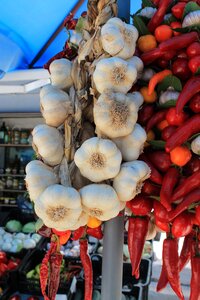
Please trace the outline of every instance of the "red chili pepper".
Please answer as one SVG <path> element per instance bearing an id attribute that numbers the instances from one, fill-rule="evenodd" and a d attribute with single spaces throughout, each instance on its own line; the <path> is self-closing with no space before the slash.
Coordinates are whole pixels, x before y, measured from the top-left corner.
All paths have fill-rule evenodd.
<path id="1" fill-rule="evenodd" d="M 146 129 L 147 132 L 163 120 L 164 120 L 167 112 L 167 110 L 161 110 L 155 113 L 154 114 L 149 120 L 147 124 Z"/>
<path id="2" fill-rule="evenodd" d="M 195 42 L 190 45 L 189 46 L 186 51 L 189 58 L 194 57 L 200 55 L 200 44 L 199 42 Z"/>
<path id="3" fill-rule="evenodd" d="M 46 289 L 47 285 L 49 271 L 48 268 L 49 260 L 52 253 L 56 250 L 57 244 L 56 242 L 51 242 L 51 243 L 50 247 L 48 251 L 45 255 L 42 261 L 40 269 L 40 281 L 41 291 L 44 298 L 44 300 L 50 300 L 46 293 Z"/>
<path id="4" fill-rule="evenodd" d="M 154 49 L 149 51 L 142 54 L 141 55 L 140 57 L 144 64 L 145 65 L 151 64 L 153 62 L 159 58 L 162 57 L 162 56 L 164 52 L 165 51 L 162 51 L 158 48 L 154 48 Z"/>
<path id="5" fill-rule="evenodd" d="M 176 108 L 174 107 L 170 107 L 166 115 L 166 119 L 169 124 L 170 125 L 175 126 L 179 126 L 185 122 L 185 121 L 188 117 L 188 115 L 184 112 L 182 112 L 178 114 L 176 112 Z"/>
<path id="6" fill-rule="evenodd" d="M 74 30 L 76 26 L 78 19 L 74 19 L 74 16 L 71 12 L 65 19 L 63 23 L 63 26 L 67 28 L 69 30 Z"/>
<path id="7" fill-rule="evenodd" d="M 138 115 L 138 122 L 142 125 L 146 125 L 147 122 L 154 113 L 154 106 L 152 105 L 145 105 L 139 110 Z"/>
<path id="8" fill-rule="evenodd" d="M 200 93 L 197 94 L 193 97 L 192 98 L 190 101 L 189 106 L 191 110 L 195 113 L 200 113 Z"/>
<path id="9" fill-rule="evenodd" d="M 73 232 L 73 236 L 72 240 L 76 240 L 75 241 L 80 239 L 84 236 L 86 228 L 84 227 L 86 226 L 82 226 L 80 227 Z"/>
<path id="10" fill-rule="evenodd" d="M 155 185 L 148 180 L 145 180 L 144 184 L 142 188 L 142 191 L 140 191 L 144 194 L 154 196 L 159 196 L 160 194 L 160 187 L 156 185 Z"/>
<path id="11" fill-rule="evenodd" d="M 189 32 L 191 33 L 186 33 L 179 36 L 176 36 L 169 39 L 165 41 L 160 43 L 159 45 L 159 49 L 161 49 L 161 51 L 175 50 L 179 50 L 185 48 L 195 41 L 199 40 L 198 39 L 198 33 L 196 32 Z"/>
<path id="12" fill-rule="evenodd" d="M 191 175 L 195 172 L 200 171 L 200 158 L 196 155 L 195 157 L 194 153 L 190 161 L 184 166 L 183 171 L 186 176 L 190 176 Z"/>
<path id="13" fill-rule="evenodd" d="M 190 59 L 188 63 L 189 68 L 193 74 L 194 74 L 200 71 L 200 55 L 199 55 L 197 56 L 196 56 Z"/>
<path id="14" fill-rule="evenodd" d="M 171 199 L 173 192 L 173 190 L 177 182 L 178 182 L 179 172 L 176 168 L 172 167 L 166 172 L 166 173 L 163 179 L 163 180 L 160 193 L 160 202 L 169 212 L 171 209 Z"/>
<path id="15" fill-rule="evenodd" d="M 169 222 L 169 220 L 168 213 L 166 209 L 159 201 L 155 200 L 154 201 L 153 205 L 154 211 L 154 215 L 156 220 L 157 219 L 160 221 L 166 223 L 164 222 Z"/>
<path id="16" fill-rule="evenodd" d="M 181 145 L 185 142 L 194 134 L 199 132 L 200 130 L 200 114 L 196 114 L 188 119 L 186 122 L 176 129 L 176 130 L 169 138 L 166 142 L 165 147 L 166 152 L 168 152 L 168 153 L 174 149 L 176 147 Z"/>
<path id="17" fill-rule="evenodd" d="M 200 188 L 196 188 L 198 189 L 193 190 L 185 196 L 180 204 L 178 204 L 176 208 L 169 213 L 169 218 L 170 222 L 172 220 L 184 211 L 188 209 L 190 205 L 196 202 L 200 201 Z"/>
<path id="18" fill-rule="evenodd" d="M 154 92 L 156 85 L 164 80 L 166 76 L 167 76 L 172 74 L 172 71 L 167 69 L 164 70 L 157 73 L 152 76 L 149 82 L 148 89 L 148 95 L 150 95 Z"/>
<path id="19" fill-rule="evenodd" d="M 130 217 L 129 219 L 128 234 L 128 246 L 132 268 L 132 276 L 135 276 L 137 280 L 140 276 L 139 272 L 139 268 L 142 256 L 143 249 L 148 231 L 149 221 L 149 217 L 133 217 L 135 218 Z"/>
<path id="20" fill-rule="evenodd" d="M 170 159 L 170 155 L 164 151 L 160 150 L 159 150 L 152 152 L 148 153 L 147 157 L 154 165 L 159 171 L 163 172 L 167 172 L 167 171 L 170 167 L 172 164 L 171 160 Z"/>
<path id="21" fill-rule="evenodd" d="M 191 245 L 193 238 L 194 235 L 192 231 L 191 233 L 185 236 L 184 241 L 179 258 L 179 271 L 181 272 L 190 259 L 190 255 Z"/>
<path id="22" fill-rule="evenodd" d="M 97 226 L 99 227 L 93 228 L 87 227 L 87 231 L 86 229 L 87 234 L 91 236 L 100 240 L 103 238 L 103 234 L 101 226 Z"/>
<path id="23" fill-rule="evenodd" d="M 176 104 L 176 112 L 179 114 L 183 109 L 186 103 L 188 103 L 193 96 L 199 92 L 200 92 L 200 76 L 196 76 L 198 77 L 192 77 L 192 78 L 188 80 L 178 98 Z"/>
<path id="24" fill-rule="evenodd" d="M 39 234 L 44 237 L 51 237 L 52 233 L 52 232 L 51 228 L 46 227 L 48 226 L 43 225 L 37 232 Z"/>
<path id="25" fill-rule="evenodd" d="M 157 284 L 156 291 L 159 292 L 164 289 L 167 285 L 168 283 L 168 279 L 164 263 L 162 263 L 162 267 L 160 276 Z"/>
<path id="26" fill-rule="evenodd" d="M 167 141 L 168 138 L 174 133 L 177 128 L 178 127 L 170 125 L 166 127 L 162 130 L 161 136 L 162 140 Z"/>
<path id="27" fill-rule="evenodd" d="M 145 162 L 146 162 L 150 169 L 151 169 L 150 180 L 155 183 L 160 185 L 162 184 L 162 180 L 163 180 L 162 176 L 154 166 L 145 155 L 144 152 L 141 156 L 140 154 L 140 158 Z"/>
<path id="28" fill-rule="evenodd" d="M 199 187 L 200 185 L 200 170 L 199 170 L 193 174 L 185 179 L 183 183 L 181 184 L 174 190 L 173 195 L 171 201 L 174 202 L 179 199 L 180 199 L 186 195 L 193 190 Z"/>
<path id="29" fill-rule="evenodd" d="M 140 194 L 135 197 L 135 198 L 130 201 L 127 201 L 126 206 L 131 210 L 133 214 L 140 216 L 144 216 L 149 215 L 153 207 L 153 200 L 151 198 L 141 194 Z"/>
<path id="30" fill-rule="evenodd" d="M 88 241 L 85 239 L 80 239 L 79 244 L 80 242 L 80 256 L 84 271 L 85 287 L 85 291 L 84 300 L 92 300 L 93 286 L 93 278 L 92 263 L 90 257 L 87 252 L 88 250 Z"/>
<path id="31" fill-rule="evenodd" d="M 172 235 L 177 238 L 179 238 L 187 235 L 192 231 L 193 221 L 193 215 L 187 212 L 183 212 L 177 216 L 173 221 L 171 231 L 172 229 Z"/>
<path id="32" fill-rule="evenodd" d="M 170 228 L 169 223 L 160 221 L 160 220 L 155 218 L 155 223 L 158 228 L 163 232 L 163 231 L 167 233 L 171 232 L 170 231 Z"/>
<path id="33" fill-rule="evenodd" d="M 71 60 L 77 56 L 77 50 L 76 52 L 75 48 L 70 48 L 65 46 L 66 48 L 55 55 L 47 61 L 47 62 L 43 67 L 48 70 L 50 65 L 54 60 L 63 58 L 67 58 Z"/>
<path id="34" fill-rule="evenodd" d="M 55 252 L 50 255 L 49 264 L 50 268 L 49 269 L 50 277 L 49 275 L 48 289 L 48 293 L 49 299 L 54 300 L 55 300 L 56 295 L 58 290 L 60 279 L 60 270 L 63 258 L 62 254 L 59 252 Z"/>
<path id="35" fill-rule="evenodd" d="M 158 9 L 157 10 L 151 19 L 148 24 L 148 27 L 149 31 L 153 33 L 155 31 L 156 27 L 158 27 L 162 22 L 169 6 L 172 2 L 172 0 L 161 0 L 163 1 L 159 1 L 158 5 Z"/>
<path id="36" fill-rule="evenodd" d="M 176 294 L 179 298 L 180 299 L 184 299 L 184 297 L 181 288 L 179 272 L 179 267 L 178 260 L 179 262 L 178 249 L 178 241 L 175 239 L 168 238 L 164 240 L 163 245 L 163 261 L 167 276 L 169 282 L 172 288 Z"/>
<path id="37" fill-rule="evenodd" d="M 191 258 L 191 269 L 192 275 L 190 285 L 190 300 L 199 300 L 200 298 L 200 284 L 199 286 L 200 278 L 200 256 L 199 254 L 195 256 L 192 255 Z"/>
<path id="38" fill-rule="evenodd" d="M 186 4 L 185 2 L 180 2 L 178 3 L 172 7 L 171 11 L 174 16 L 178 19 L 182 19 L 183 14 Z"/>
<path id="39" fill-rule="evenodd" d="M 160 1 L 161 0 L 152 0 L 152 1 L 156 7 L 157 5 L 158 7 L 158 5 Z"/>

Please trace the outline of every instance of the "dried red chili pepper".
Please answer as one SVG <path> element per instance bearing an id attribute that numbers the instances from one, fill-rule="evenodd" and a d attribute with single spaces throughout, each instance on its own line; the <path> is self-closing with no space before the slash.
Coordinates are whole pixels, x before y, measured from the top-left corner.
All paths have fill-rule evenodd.
<path id="1" fill-rule="evenodd" d="M 200 255 L 198 252 L 198 255 L 193 256 L 192 254 L 191 259 L 191 269 L 192 275 L 190 285 L 191 289 L 190 290 L 190 300 L 199 300 L 200 298 L 200 284 L 199 286 L 200 278 Z"/>
<path id="2" fill-rule="evenodd" d="M 200 170 L 199 170 L 193 174 L 185 179 L 183 183 L 179 184 L 174 191 L 171 200 L 171 202 L 175 202 L 176 200 L 180 199 L 186 195 L 193 190 L 199 187 L 200 185 Z"/>
<path id="3" fill-rule="evenodd" d="M 200 130 L 200 114 L 196 114 L 187 120 L 184 124 L 177 128 L 175 132 L 172 134 L 166 142 L 165 147 L 166 152 L 168 152 L 168 153 L 176 147 L 181 145 L 185 142 L 194 134 L 199 132 Z"/>
<path id="4" fill-rule="evenodd" d="M 158 5 L 158 9 L 157 10 L 151 19 L 148 24 L 148 28 L 150 32 L 154 33 L 155 29 L 161 24 L 164 19 L 164 17 L 170 4 L 172 3 L 172 0 L 161 0 L 163 1 L 159 1 Z"/>
<path id="5" fill-rule="evenodd" d="M 174 16 L 178 19 L 182 19 L 183 14 L 186 4 L 185 2 L 180 2 L 178 3 L 172 7 L 171 11 Z"/>
<path id="6" fill-rule="evenodd" d="M 170 227 L 168 222 L 165 222 L 161 221 L 155 217 L 155 223 L 158 229 L 160 229 L 162 231 L 169 233 L 170 231 Z"/>
<path id="7" fill-rule="evenodd" d="M 62 262 L 63 257 L 61 253 L 56 251 L 57 252 L 53 252 L 50 256 L 49 263 L 50 268 L 49 269 L 50 276 L 49 274 L 48 291 L 48 293 L 49 299 L 54 300 L 55 300 L 56 295 L 58 290 L 60 279 L 60 270 Z"/>
<path id="8" fill-rule="evenodd" d="M 154 210 L 154 214 L 155 218 L 162 222 L 169 222 L 168 213 L 166 209 L 158 200 L 154 200 L 153 206 Z"/>
<path id="9" fill-rule="evenodd" d="M 170 155 L 164 151 L 160 150 L 156 150 L 158 151 L 154 151 L 147 154 L 149 155 L 147 155 L 149 159 L 154 165 L 158 170 L 165 173 L 169 169 L 172 164 L 171 160 L 170 159 Z"/>
<path id="10" fill-rule="evenodd" d="M 154 49 L 144 53 L 142 53 L 140 57 L 144 64 L 145 65 L 151 64 L 153 62 L 161 57 L 162 57 L 162 56 L 164 52 L 159 49 L 160 48 L 156 48 Z"/>
<path id="11" fill-rule="evenodd" d="M 179 173 L 179 172 L 176 168 L 172 167 L 169 169 L 168 170 L 163 178 L 163 180 L 160 193 L 160 202 L 169 212 L 171 209 L 171 199 L 173 192 L 173 190 L 178 181 Z"/>
<path id="12" fill-rule="evenodd" d="M 176 111 L 178 115 L 182 110 L 183 110 L 184 106 L 193 96 L 199 92 L 200 92 L 200 76 L 198 76 L 190 78 L 184 86 L 184 87 L 177 100 L 176 105 Z"/>
<path id="13" fill-rule="evenodd" d="M 145 242 L 148 230 L 149 222 L 149 217 L 130 217 L 129 219 L 128 234 L 128 246 L 132 268 L 132 275 L 136 277 L 137 280 L 140 276 L 139 272 L 139 268 L 141 260 L 143 249 Z"/>
<path id="14" fill-rule="evenodd" d="M 46 227 L 48 226 L 43 225 L 38 231 L 37 229 L 37 233 L 44 237 L 51 237 L 52 233 L 52 232 L 51 228 Z"/>
<path id="15" fill-rule="evenodd" d="M 193 190 L 184 197 L 181 203 L 177 205 L 175 209 L 170 212 L 169 213 L 169 221 L 173 220 L 176 217 L 184 211 L 188 209 L 190 205 L 196 202 L 200 201 L 200 188 L 198 188 Z"/>
<path id="16" fill-rule="evenodd" d="M 161 136 L 162 140 L 167 141 L 168 138 L 176 131 L 177 127 L 176 126 L 172 126 L 170 125 L 166 127 L 162 130 Z"/>
<path id="17" fill-rule="evenodd" d="M 198 33 L 196 32 L 189 32 L 191 33 L 186 33 L 179 36 L 176 36 L 169 39 L 165 41 L 160 43 L 159 45 L 159 49 L 162 51 L 175 50 L 179 50 L 185 48 L 195 41 L 199 40 L 198 39 Z"/>
<path id="18" fill-rule="evenodd" d="M 164 263 L 162 263 L 162 267 L 160 276 L 157 284 L 156 291 L 158 292 L 162 290 L 166 287 L 168 283 L 168 279 Z"/>
<path id="19" fill-rule="evenodd" d="M 149 197 L 142 194 L 139 194 L 130 201 L 127 202 L 126 205 L 132 212 L 134 214 L 140 216 L 144 216 L 149 215 L 153 207 L 153 202 L 152 198 Z"/>
<path id="20" fill-rule="evenodd" d="M 179 262 L 178 249 L 178 242 L 176 239 L 168 238 L 164 240 L 163 245 L 163 261 L 167 276 L 169 282 L 171 287 L 179 298 L 180 299 L 184 299 L 184 297 L 181 288 L 179 272 L 179 267 L 178 260 Z"/>
<path id="21" fill-rule="evenodd" d="M 76 26 L 78 19 L 74 19 L 74 16 L 71 12 L 65 19 L 63 23 L 63 26 L 67 28 L 69 30 L 74 30 Z"/>
<path id="22" fill-rule="evenodd" d="M 167 110 L 161 110 L 155 113 L 154 114 L 148 121 L 147 123 L 146 130 L 147 132 L 159 123 L 164 120 L 167 112 Z"/>
<path id="23" fill-rule="evenodd" d="M 73 232 L 73 236 L 72 240 L 76 240 L 75 241 L 80 239 L 84 236 L 86 228 L 84 227 L 86 226 L 82 226 L 80 227 Z"/>
<path id="24" fill-rule="evenodd" d="M 140 157 L 143 161 L 147 163 L 147 164 L 150 168 L 151 169 L 150 180 L 155 183 L 160 185 L 162 184 L 162 180 L 163 180 L 162 176 L 154 166 L 145 155 L 144 152 L 141 156 L 140 154 Z"/>
<path id="25" fill-rule="evenodd" d="M 193 216 L 191 213 L 187 212 L 183 212 L 177 216 L 173 221 L 171 229 L 172 233 L 173 236 L 177 238 L 183 237 L 187 235 L 192 231 L 193 221 Z"/>
<path id="26" fill-rule="evenodd" d="M 179 258 L 179 271 L 181 272 L 190 259 L 191 244 L 193 239 L 194 234 L 193 233 L 192 231 L 191 233 L 185 236 L 183 244 Z"/>
<path id="27" fill-rule="evenodd" d="M 142 125 L 146 125 L 147 122 L 154 113 L 154 106 L 152 105 L 145 105 L 139 110 L 138 115 L 138 122 Z"/>
<path id="28" fill-rule="evenodd" d="M 142 191 L 140 191 L 144 194 L 154 196 L 159 196 L 160 194 L 160 187 L 156 185 L 155 185 L 148 180 L 145 180 L 144 184 L 142 188 Z"/>
<path id="29" fill-rule="evenodd" d="M 91 236 L 100 240 L 103 238 L 103 234 L 101 226 L 97 226 L 99 227 L 93 228 L 87 227 L 87 231 L 86 229 L 87 234 Z"/>
<path id="30" fill-rule="evenodd" d="M 189 103 L 189 108 L 195 113 L 200 113 L 200 93 L 198 93 L 193 97 L 192 98 Z"/>
<path id="31" fill-rule="evenodd" d="M 92 263 L 90 257 L 87 252 L 88 250 L 88 241 L 85 239 L 80 239 L 79 244 L 80 242 L 80 256 L 84 271 L 85 287 L 85 291 L 84 300 L 92 300 L 93 286 L 93 278 Z"/>

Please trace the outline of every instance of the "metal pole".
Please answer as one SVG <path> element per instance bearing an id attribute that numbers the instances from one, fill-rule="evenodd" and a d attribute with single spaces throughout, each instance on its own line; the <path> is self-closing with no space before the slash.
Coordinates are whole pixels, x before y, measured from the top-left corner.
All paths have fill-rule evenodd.
<path id="1" fill-rule="evenodd" d="M 103 252 L 102 277 L 102 281 L 101 300 L 121 300 L 122 288 L 123 257 L 124 232 L 124 214 L 123 216 L 117 217 L 105 223 L 104 233 Z M 130 16 L 130 0 L 118 0 L 118 12 L 119 17 L 124 18 L 129 22 Z"/>

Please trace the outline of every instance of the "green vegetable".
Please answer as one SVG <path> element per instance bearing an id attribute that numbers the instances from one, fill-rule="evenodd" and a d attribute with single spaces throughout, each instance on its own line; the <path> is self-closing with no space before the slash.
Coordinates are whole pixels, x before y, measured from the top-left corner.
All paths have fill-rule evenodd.
<path id="1" fill-rule="evenodd" d="M 15 220 L 11 220 L 7 222 L 5 226 L 5 229 L 11 232 L 20 232 L 22 229 L 22 225 L 20 221 Z"/>
<path id="2" fill-rule="evenodd" d="M 25 233 L 34 233 L 36 230 L 35 226 L 35 222 L 30 222 L 26 224 L 25 224 L 22 229 L 22 232 Z"/>
<path id="3" fill-rule="evenodd" d="M 35 270 L 33 270 L 29 271 L 26 275 L 26 278 L 29 279 L 30 279 L 34 278 L 35 274 Z"/>
<path id="4" fill-rule="evenodd" d="M 38 264 L 35 268 L 35 272 L 38 274 L 40 274 L 40 268 L 41 264 Z"/>

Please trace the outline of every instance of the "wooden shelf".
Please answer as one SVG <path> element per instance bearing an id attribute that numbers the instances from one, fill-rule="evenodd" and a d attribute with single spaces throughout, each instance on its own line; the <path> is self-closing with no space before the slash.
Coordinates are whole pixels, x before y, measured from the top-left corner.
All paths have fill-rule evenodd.
<path id="1" fill-rule="evenodd" d="M 32 145 L 30 144 L 0 144 L 0 147 L 32 147 Z"/>
<path id="2" fill-rule="evenodd" d="M 15 174 L 0 174 L 0 177 L 24 177 L 27 175 L 23 174 L 25 175 Z"/>
<path id="3" fill-rule="evenodd" d="M 0 207 L 18 207 L 18 205 L 16 204 L 0 204 Z"/>
<path id="4" fill-rule="evenodd" d="M 7 189 L 1 189 L 0 192 L 7 192 L 20 193 L 24 193 L 28 191 L 26 190 L 21 190 Z"/>

